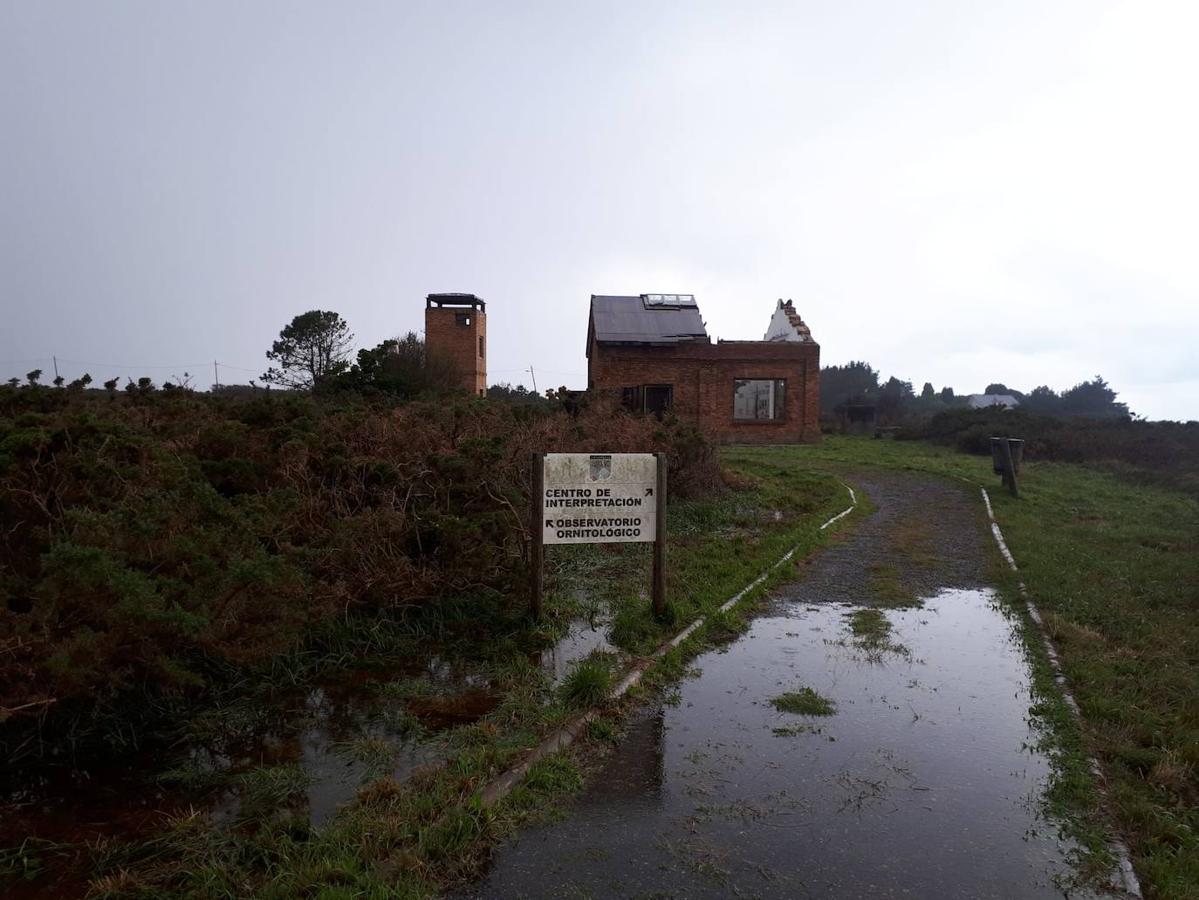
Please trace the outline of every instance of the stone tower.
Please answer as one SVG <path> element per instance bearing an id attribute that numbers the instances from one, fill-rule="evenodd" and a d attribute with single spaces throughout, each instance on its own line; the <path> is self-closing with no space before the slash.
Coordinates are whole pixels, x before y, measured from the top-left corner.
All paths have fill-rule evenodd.
<path id="1" fill-rule="evenodd" d="M 485 301 L 473 294 L 457 293 L 436 293 L 427 295 L 425 323 L 426 352 L 438 354 L 452 362 L 457 372 L 459 386 L 478 396 L 486 396 L 486 324 Z"/>

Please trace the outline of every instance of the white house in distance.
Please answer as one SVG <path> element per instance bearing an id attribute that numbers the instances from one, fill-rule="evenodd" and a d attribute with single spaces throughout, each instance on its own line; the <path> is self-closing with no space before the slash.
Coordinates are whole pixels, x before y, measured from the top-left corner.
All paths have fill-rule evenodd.
<path id="1" fill-rule="evenodd" d="M 1007 408 L 1016 408 L 1019 404 L 1018 399 L 1009 394 L 972 394 L 967 396 L 967 403 L 970 409 L 978 409 L 996 406 Z"/>

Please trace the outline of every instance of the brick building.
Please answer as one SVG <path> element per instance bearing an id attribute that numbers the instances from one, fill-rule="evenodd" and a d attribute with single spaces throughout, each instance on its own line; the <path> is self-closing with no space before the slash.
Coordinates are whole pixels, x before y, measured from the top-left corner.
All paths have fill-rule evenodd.
<path id="1" fill-rule="evenodd" d="M 461 387 L 479 396 L 485 396 L 487 387 L 486 368 L 486 302 L 473 294 L 453 293 L 441 293 L 427 295 L 425 322 L 425 343 L 427 353 L 438 355 L 451 362 Z"/>
<path id="2" fill-rule="evenodd" d="M 661 414 L 668 411 L 693 423 L 714 440 L 725 443 L 789 443 L 819 440 L 819 346 L 789 301 L 778 301 L 763 341 L 710 341 L 693 295 L 644 294 L 639 296 L 592 296 L 587 340 L 588 390 L 610 394 L 632 410 Z"/>

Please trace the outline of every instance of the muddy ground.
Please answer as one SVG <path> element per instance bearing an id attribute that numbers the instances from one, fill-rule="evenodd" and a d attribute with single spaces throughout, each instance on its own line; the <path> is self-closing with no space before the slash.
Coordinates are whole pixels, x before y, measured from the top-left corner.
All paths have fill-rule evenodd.
<path id="1" fill-rule="evenodd" d="M 1070 846 L 1043 814 L 1041 800 L 1051 769 L 1028 711 L 1032 702 L 1028 662 L 1016 625 L 987 582 L 993 558 L 978 497 L 964 486 L 915 474 L 871 472 L 849 478 L 878 507 L 846 536 L 798 567 L 796 581 L 782 586 L 740 639 L 701 656 L 673 699 L 641 710 L 611 758 L 560 821 L 528 829 L 496 852 L 484 881 L 461 892 L 462 897 L 1056 897 L 1089 895 L 1074 884 Z"/>

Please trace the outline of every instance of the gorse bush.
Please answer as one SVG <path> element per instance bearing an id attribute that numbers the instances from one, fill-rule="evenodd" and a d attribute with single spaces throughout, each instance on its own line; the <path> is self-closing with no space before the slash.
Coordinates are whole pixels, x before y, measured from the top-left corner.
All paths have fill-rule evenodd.
<path id="1" fill-rule="evenodd" d="M 377 618 L 463 598 L 519 611 L 523 603 L 530 455 L 535 450 L 666 451 L 676 494 L 714 489 L 720 482 L 714 453 L 702 438 L 683 427 L 593 406 L 577 416 L 461 397 L 399 406 L 284 394 L 232 398 L 177 391 L 90 392 L 0 387 L 0 752 L 24 746 L 31 724 L 68 728 L 78 737 L 96 715 L 120 717 L 148 699 L 193 695 L 305 642 L 326 624 L 349 617 Z"/>

